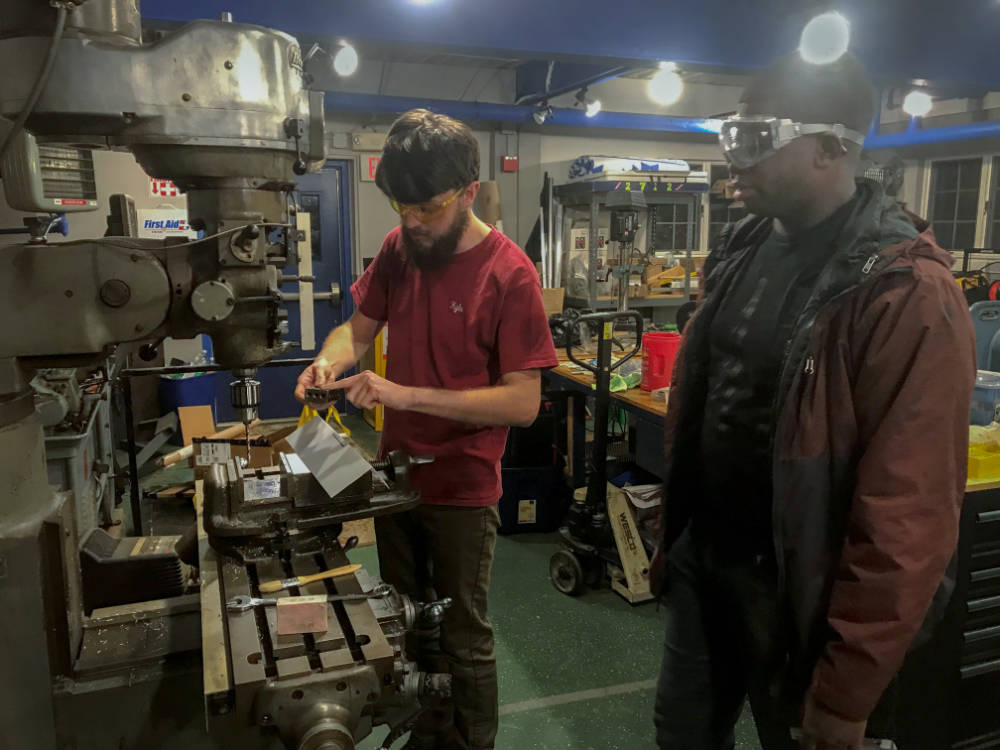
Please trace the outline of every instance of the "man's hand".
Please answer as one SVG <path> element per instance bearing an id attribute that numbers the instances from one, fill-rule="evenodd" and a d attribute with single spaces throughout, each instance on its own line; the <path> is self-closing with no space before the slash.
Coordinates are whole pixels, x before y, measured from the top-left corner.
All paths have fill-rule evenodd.
<path id="1" fill-rule="evenodd" d="M 799 741 L 801 750 L 863 750 L 867 721 L 852 721 L 839 717 L 826 709 L 807 694 L 805 704 L 801 734 Z"/>
<path id="2" fill-rule="evenodd" d="M 333 390 L 345 390 L 347 398 L 355 407 L 363 409 L 371 409 L 380 404 L 396 410 L 408 410 L 411 406 L 413 389 L 399 385 L 377 375 L 371 371 L 364 371 L 358 374 L 333 383 L 327 383 L 324 387 Z"/>
<path id="3" fill-rule="evenodd" d="M 834 740 L 829 740 L 809 735 L 803 734 L 799 747 L 803 750 L 862 750 L 862 745 L 860 742 L 855 744 L 845 744 L 842 742 Z"/>
<path id="4" fill-rule="evenodd" d="M 298 379 L 294 394 L 295 398 L 306 404 L 305 392 L 307 388 L 325 388 L 329 389 L 339 374 L 336 369 L 322 353 L 317 357 L 313 363 L 302 372 Z"/>

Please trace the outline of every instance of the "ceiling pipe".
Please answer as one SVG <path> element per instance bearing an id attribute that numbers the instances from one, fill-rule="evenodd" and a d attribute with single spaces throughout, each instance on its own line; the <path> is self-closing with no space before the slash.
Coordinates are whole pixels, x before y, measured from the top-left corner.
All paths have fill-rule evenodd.
<path id="1" fill-rule="evenodd" d="M 423 108 L 461 120 L 470 120 L 534 124 L 533 116 L 538 107 L 507 104 L 385 96 L 327 91 L 325 97 L 326 110 L 334 115 L 339 112 L 359 112 L 397 115 L 414 108 Z M 546 121 L 546 125 L 580 127 L 598 127 L 616 129 L 684 133 L 714 137 L 718 135 L 719 121 L 710 119 L 604 111 L 594 117 L 587 117 L 583 110 L 570 108 L 554 108 Z"/>

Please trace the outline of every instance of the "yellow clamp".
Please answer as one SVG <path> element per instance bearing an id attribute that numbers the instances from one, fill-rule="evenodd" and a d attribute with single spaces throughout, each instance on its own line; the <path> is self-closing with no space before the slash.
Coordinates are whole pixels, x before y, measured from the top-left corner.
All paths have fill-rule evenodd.
<path id="1" fill-rule="evenodd" d="M 328 424 L 332 419 L 346 435 L 350 436 L 350 430 L 344 425 L 335 407 L 331 406 L 327 409 L 325 420 Z M 297 427 L 301 427 L 308 422 L 319 415 L 319 411 L 308 405 L 304 405 L 298 421 Z"/>

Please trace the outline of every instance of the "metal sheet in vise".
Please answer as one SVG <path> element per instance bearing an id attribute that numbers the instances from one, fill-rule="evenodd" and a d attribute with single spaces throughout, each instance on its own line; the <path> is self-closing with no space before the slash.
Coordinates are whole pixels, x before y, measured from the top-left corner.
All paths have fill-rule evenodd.
<path id="1" fill-rule="evenodd" d="M 326 493 L 332 498 L 370 471 L 371 466 L 357 449 L 351 445 L 318 415 L 287 437 L 287 441 L 320 484 Z"/>

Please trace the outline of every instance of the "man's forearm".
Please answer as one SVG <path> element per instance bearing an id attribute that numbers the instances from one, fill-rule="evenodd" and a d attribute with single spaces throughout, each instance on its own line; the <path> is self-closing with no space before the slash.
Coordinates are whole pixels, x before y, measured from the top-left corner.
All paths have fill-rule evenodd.
<path id="1" fill-rule="evenodd" d="M 540 398 L 537 385 L 533 389 L 517 384 L 502 384 L 491 387 L 461 391 L 432 388 L 412 388 L 409 410 L 470 424 L 488 426 L 526 426 L 531 424 L 537 416 Z"/>
<path id="2" fill-rule="evenodd" d="M 338 376 L 355 365 L 371 346 L 371 342 L 357 337 L 350 320 L 334 329 L 327 337 L 316 359 L 323 358 L 337 370 Z"/>

